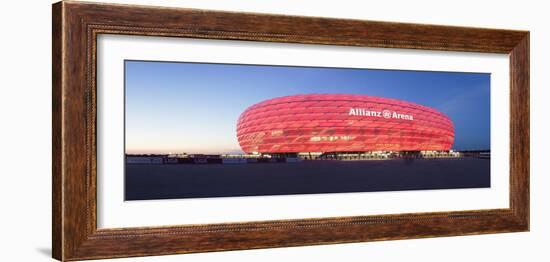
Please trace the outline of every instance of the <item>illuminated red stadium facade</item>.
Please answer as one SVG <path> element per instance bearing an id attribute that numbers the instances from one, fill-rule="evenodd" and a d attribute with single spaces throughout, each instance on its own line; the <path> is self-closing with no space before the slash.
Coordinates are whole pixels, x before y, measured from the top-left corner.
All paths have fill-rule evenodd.
<path id="1" fill-rule="evenodd" d="M 313 152 L 361 152 L 384 151 L 443 151 L 450 150 L 454 141 L 454 129 L 452 121 L 444 114 L 428 107 L 398 100 L 371 96 L 342 94 L 309 94 L 281 97 L 267 100 L 253 105 L 245 110 L 238 119 L 237 132 L 238 141 L 243 151 L 247 153 L 277 154 L 286 153 Z"/>

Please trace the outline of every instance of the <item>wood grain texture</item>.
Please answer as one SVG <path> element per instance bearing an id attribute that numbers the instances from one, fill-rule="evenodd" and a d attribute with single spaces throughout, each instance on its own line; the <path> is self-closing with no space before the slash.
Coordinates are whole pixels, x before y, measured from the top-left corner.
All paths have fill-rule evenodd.
<path id="1" fill-rule="evenodd" d="M 52 73 L 52 163 L 52 242 L 52 257 L 61 257 L 62 251 L 62 231 L 63 215 L 61 211 L 63 202 L 62 197 L 63 192 L 62 187 L 62 173 L 61 166 L 62 158 L 61 154 L 62 126 L 61 127 L 62 119 L 61 109 L 62 101 L 61 91 L 62 87 L 61 83 L 62 67 L 62 43 L 63 43 L 61 30 L 62 26 L 61 21 L 61 5 L 54 5 L 52 9 Z"/>
<path id="2" fill-rule="evenodd" d="M 72 2 L 60 2 L 53 5 L 52 86 L 53 170 L 53 257 L 62 261 L 90 259 L 199 252 L 337 243 L 523 231 L 529 230 L 529 32 L 519 31 L 335 19 L 211 11 L 187 9 Z M 98 34 L 117 34 L 298 43 L 412 49 L 501 53 L 510 55 L 511 142 L 510 185 L 510 208 L 506 209 L 327 218 L 314 218 L 293 220 L 135 228 L 98 229 L 96 222 L 96 69 L 96 44 Z"/>
<path id="3" fill-rule="evenodd" d="M 511 161 L 510 166 L 511 171 L 510 182 L 511 189 L 510 203 L 511 209 L 515 210 L 517 217 L 522 219 L 522 224 L 523 222 L 528 229 L 529 225 L 529 196 L 530 182 L 529 175 L 530 119 L 530 94 L 529 90 L 530 80 L 529 33 L 526 33 L 525 37 L 516 45 L 510 54 L 510 113 L 511 117 L 510 122 L 510 157 Z"/>

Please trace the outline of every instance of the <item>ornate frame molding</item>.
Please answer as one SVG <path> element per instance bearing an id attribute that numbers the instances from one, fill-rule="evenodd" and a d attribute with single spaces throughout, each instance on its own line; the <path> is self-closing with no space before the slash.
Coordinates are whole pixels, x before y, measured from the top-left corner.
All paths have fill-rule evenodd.
<path id="1" fill-rule="evenodd" d="M 152 255 L 338 243 L 524 231 L 529 231 L 529 31 L 519 31 L 335 19 L 211 11 L 190 9 L 121 5 L 63 1 L 53 5 L 53 43 L 52 47 L 53 67 L 52 90 L 53 200 L 53 257 L 62 261 Z M 326 218 L 316 218 L 259 222 L 213 224 L 134 228 L 98 229 L 96 225 L 96 44 L 98 34 L 116 34 L 258 41 L 434 50 L 503 53 L 510 55 L 511 119 L 510 208 L 485 210 Z"/>

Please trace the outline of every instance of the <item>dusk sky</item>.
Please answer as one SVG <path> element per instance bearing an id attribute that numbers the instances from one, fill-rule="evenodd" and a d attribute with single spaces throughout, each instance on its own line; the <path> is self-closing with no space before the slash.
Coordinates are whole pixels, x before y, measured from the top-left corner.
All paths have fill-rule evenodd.
<path id="1" fill-rule="evenodd" d="M 163 62 L 125 61 L 126 152 L 131 154 L 144 153 L 242 153 L 236 138 L 236 124 L 239 116 L 247 107 L 270 98 L 298 94 L 327 93 L 360 94 L 398 99 L 431 107 L 444 113 L 451 118 L 455 126 L 455 142 L 452 148 L 457 150 L 474 149 L 490 149 L 490 74 L 471 73 L 435 72 L 333 68 L 246 65 Z"/>

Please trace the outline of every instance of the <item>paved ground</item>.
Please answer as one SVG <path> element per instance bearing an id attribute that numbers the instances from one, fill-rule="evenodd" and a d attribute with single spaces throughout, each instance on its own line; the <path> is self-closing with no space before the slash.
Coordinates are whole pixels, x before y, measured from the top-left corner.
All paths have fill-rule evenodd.
<path id="1" fill-rule="evenodd" d="M 126 200 L 211 197 L 326 193 L 433 189 L 468 188 L 490 187 L 490 160 L 467 158 L 464 159 L 437 159 L 346 161 L 305 161 L 298 163 L 279 163 L 228 165 L 215 164 L 205 165 L 126 165 Z"/>

